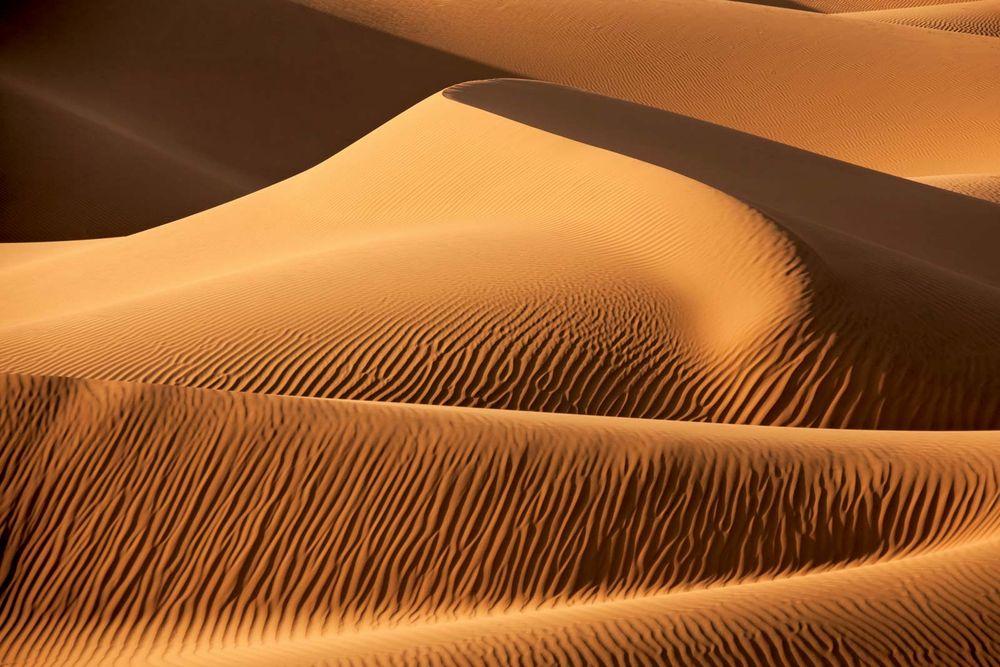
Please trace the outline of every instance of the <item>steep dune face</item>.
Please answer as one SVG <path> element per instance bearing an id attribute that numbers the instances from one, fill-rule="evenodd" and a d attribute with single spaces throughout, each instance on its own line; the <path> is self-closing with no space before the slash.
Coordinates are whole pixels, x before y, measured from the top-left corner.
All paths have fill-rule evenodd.
<path id="1" fill-rule="evenodd" d="M 285 398 L 134 384 L 10 376 L 3 379 L 3 524 L 6 538 L 0 630 L 4 660 L 20 664 L 135 662 L 194 664 L 288 655 L 306 664 L 361 653 L 384 660 L 395 642 L 402 664 L 428 644 L 431 655 L 552 650 L 556 656 L 587 651 L 589 627 L 611 639 L 591 648 L 597 657 L 659 648 L 677 654 L 700 647 L 729 620 L 744 617 L 787 651 L 815 654 L 824 617 L 844 629 L 837 639 L 858 650 L 886 656 L 907 627 L 929 627 L 949 616 L 945 641 L 921 634 L 905 649 L 951 655 L 964 642 L 996 627 L 997 601 L 989 585 L 969 592 L 995 573 L 1000 471 L 994 433 L 865 433 L 705 425 Z M 851 591 L 881 582 L 890 589 L 871 603 L 884 619 L 866 631 L 843 620 Z M 923 572 L 922 589 L 933 609 L 892 610 L 892 601 Z M 712 650 L 735 657 L 759 640 L 741 640 L 733 630 Z M 964 605 L 977 604 L 981 620 L 962 627 L 967 608 L 950 606 L 960 594 Z M 783 604 L 801 578 L 808 590 L 791 610 Z M 779 628 L 794 617 L 810 632 Z M 954 566 L 934 568 L 948 554 Z"/>
<path id="2" fill-rule="evenodd" d="M 114 236 L 147 229 L 241 196 L 311 167 L 436 90 L 460 81 L 499 75 L 497 70 L 425 47 L 282 0 L 149 0 L 143 1 L 35 0 L 7 4 L 0 24 L 0 142 L 4 156 L 1 241 L 36 241 Z"/>
<path id="3" fill-rule="evenodd" d="M 733 2 L 672 0 L 631 0 L 611 3 L 598 0 L 516 0 L 498 5 L 490 0 L 474 0 L 428 3 L 418 0 L 300 0 L 317 9 L 527 77 L 560 83 L 690 116 L 856 164 L 900 175 L 995 172 L 1000 154 L 1000 91 L 992 84 L 1000 57 L 1000 42 L 944 32 L 910 30 L 897 26 Z"/>
<path id="4" fill-rule="evenodd" d="M 309 396 L 723 422 L 862 427 L 982 428 L 1000 419 L 996 339 L 1000 332 L 995 266 L 985 254 L 996 205 L 793 151 L 768 150 L 766 142 L 707 127 L 699 132 L 660 111 L 600 98 L 536 83 L 496 81 L 466 86 L 429 99 L 316 169 L 240 201 L 155 230 L 7 270 L 9 303 L 3 330 L 4 370 Z M 774 179 L 812 178 L 842 197 L 870 178 L 864 201 L 872 221 L 888 219 L 907 255 L 849 234 L 887 234 L 870 224 L 839 228 L 821 214 L 824 199 L 769 190 L 753 171 L 743 179 L 721 176 L 727 162 L 753 151 Z M 775 212 L 768 217 L 711 187 L 649 162 L 599 148 L 612 140 L 637 142 L 706 181 L 716 170 L 726 187 Z M 566 135 L 583 133 L 594 146 L 475 107 L 511 103 L 537 120 L 576 112 L 577 125 L 552 127 Z M 947 211 L 964 211 L 953 244 L 913 245 L 923 229 L 948 220 Z M 919 254 L 970 270 L 964 277 L 913 256 Z"/>

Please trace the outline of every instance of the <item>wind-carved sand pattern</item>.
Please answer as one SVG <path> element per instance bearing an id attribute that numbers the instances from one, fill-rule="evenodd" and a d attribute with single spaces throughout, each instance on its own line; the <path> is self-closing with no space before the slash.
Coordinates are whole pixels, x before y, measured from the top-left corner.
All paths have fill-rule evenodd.
<path id="1" fill-rule="evenodd" d="M 996 649 L 998 598 L 992 583 L 1000 573 L 1000 463 L 991 433 L 868 432 L 751 427 L 346 401 L 323 401 L 151 385 L 10 375 L 5 381 L 5 450 L 4 508 L 9 518 L 6 601 L 1 622 L 10 661 L 36 664 L 136 660 L 153 664 L 236 664 L 264 657 L 286 665 L 344 659 L 405 664 L 414 659 L 536 659 L 613 661 L 660 657 L 821 659 L 837 644 L 840 656 L 955 659 L 975 645 L 984 657 Z"/>
<path id="2" fill-rule="evenodd" d="M 1000 122 L 992 0 L 963 4 L 829 0 L 751 4 L 713 0 L 536 0 L 427 3 L 410 0 L 220 0 L 216 3 L 72 0 L 55 7 L 26 2 L 7 11 L 0 65 L 9 171 L 0 272 L 0 665 L 943 665 L 1000 664 Z"/>

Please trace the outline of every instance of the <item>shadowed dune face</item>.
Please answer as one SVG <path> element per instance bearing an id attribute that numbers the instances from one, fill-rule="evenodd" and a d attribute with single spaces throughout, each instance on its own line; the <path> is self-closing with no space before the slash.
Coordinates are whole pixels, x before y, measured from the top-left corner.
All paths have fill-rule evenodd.
<path id="1" fill-rule="evenodd" d="M 31 241 L 112 236 L 135 232 L 214 206 L 290 176 L 321 161 L 429 94 L 460 81 L 511 74 L 554 81 L 684 114 L 869 167 L 906 175 L 997 171 L 1000 97 L 988 82 L 1000 54 L 1000 42 L 961 40 L 890 26 L 737 3 L 631 0 L 621 7 L 593 0 L 496 3 L 320 0 L 308 3 L 273 0 L 46 1 L 11 4 L 0 27 L 0 146 L 11 168 L 4 170 L 1 241 Z"/>
<path id="2" fill-rule="evenodd" d="M 188 664 L 209 661 L 218 647 L 241 642 L 266 647 L 310 637 L 333 656 L 365 638 L 347 631 L 400 628 L 403 645 L 419 645 L 419 622 L 434 619 L 447 644 L 461 638 L 461 624 L 450 637 L 445 621 L 559 606 L 562 615 L 539 618 L 558 627 L 577 624 L 572 605 L 600 605 L 619 600 L 713 586 L 722 605 L 744 583 L 855 565 L 863 582 L 872 563 L 906 563 L 923 555 L 993 543 L 998 522 L 1000 463 L 991 434 L 868 433 L 860 440 L 846 432 L 748 428 L 303 400 L 144 385 L 8 376 L 3 379 L 3 522 L 5 537 L 0 635 L 17 639 L 5 646 L 6 660 L 33 664 L 153 656 Z M 683 633 L 653 640 L 680 650 L 689 640 Z M 821 578 L 817 593 L 799 598 L 808 607 L 823 598 Z M 967 585 L 963 569 L 940 579 Z M 848 642 L 861 640 L 856 630 L 843 635 Z M 950 596 L 932 589 L 933 600 Z"/>
<path id="3" fill-rule="evenodd" d="M 800 0 L 800 5 L 797 9 L 822 13 L 843 15 L 845 14 L 865 12 L 919 11 L 925 8 L 941 7 L 946 8 L 950 5 L 974 3 L 957 3 L 953 0 Z M 763 0 L 752 3 L 775 7 L 786 7 L 781 1 Z M 984 3 L 990 0 L 979 0 Z M 309 1 L 301 3 L 309 5 Z"/>
<path id="4" fill-rule="evenodd" d="M 149 0 L 67 1 L 18 2 L 6 9 L 0 32 L 0 147 L 4 156 L 1 241 L 33 241 L 114 236 L 146 229 L 233 199 L 311 167 L 431 93 L 463 80 L 501 75 L 500 71 L 282 0 Z"/>

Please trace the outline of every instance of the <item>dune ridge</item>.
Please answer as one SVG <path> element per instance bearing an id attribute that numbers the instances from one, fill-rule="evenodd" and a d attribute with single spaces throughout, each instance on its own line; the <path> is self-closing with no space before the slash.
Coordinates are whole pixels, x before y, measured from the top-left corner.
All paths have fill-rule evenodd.
<path id="1" fill-rule="evenodd" d="M 926 184 L 960 193 L 968 196 L 986 200 L 1000 205 L 1000 174 L 946 174 L 941 175 L 927 176 L 915 179 Z"/>
<path id="2" fill-rule="evenodd" d="M 566 608 L 566 616 L 542 616 L 542 622 L 604 625 L 670 602 L 670 593 L 705 589 L 706 599 L 680 597 L 680 609 L 728 598 L 728 585 L 773 579 L 777 600 L 806 572 L 861 572 L 881 580 L 874 563 L 899 563 L 906 573 L 935 567 L 930 554 L 969 553 L 969 567 L 940 581 L 965 591 L 993 571 L 1000 491 L 994 433 L 852 432 L 708 425 L 288 398 L 151 385 L 8 375 L 3 378 L 3 518 L 5 541 L 0 641 L 6 661 L 102 663 L 127 656 L 169 659 L 171 646 L 222 659 L 227 649 L 342 633 L 345 648 L 357 651 L 355 630 L 390 628 L 494 613 Z M 625 600 L 652 595 L 667 598 L 607 607 L 577 619 L 577 603 Z M 812 615 L 844 614 L 818 595 L 802 602 Z M 661 635 L 653 641 L 683 651 L 685 640 Z M 765 603 L 755 613 L 782 617 L 788 610 Z M 951 639 L 975 636 L 980 622 Z M 935 588 L 927 594 L 946 602 L 953 598 Z M 800 647 L 815 639 L 783 635 Z M 973 599 L 995 605 L 987 589 Z M 364 649 L 375 658 L 381 651 L 375 641 Z M 156 501 L 164 496 L 187 499 L 165 505 Z"/>
<path id="3" fill-rule="evenodd" d="M 797 0 L 785 2 L 781 0 L 738 0 L 756 4 L 805 11 L 817 12 L 823 14 L 849 15 L 853 13 L 903 10 L 929 8 L 958 4 L 953 0 Z M 321 0 L 306 0 L 310 2 L 317 2 Z"/>
<path id="4" fill-rule="evenodd" d="M 0 241 L 47 241 L 118 236 L 164 224 L 236 198 L 310 168 L 434 91 L 464 80 L 504 75 L 501 71 L 427 48 L 284 0 L 147 0 L 139 4 L 130 0 L 14 0 L 0 10 L 0 146 L 9 165 L 0 178 L 4 196 Z"/>

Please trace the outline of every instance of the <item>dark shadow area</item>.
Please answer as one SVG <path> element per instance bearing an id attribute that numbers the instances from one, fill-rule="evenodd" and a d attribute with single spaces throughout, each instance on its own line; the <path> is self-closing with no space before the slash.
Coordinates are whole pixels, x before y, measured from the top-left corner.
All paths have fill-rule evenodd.
<path id="1" fill-rule="evenodd" d="M 992 284 L 1000 284 L 1000 265 L 995 254 L 1000 245 L 1000 206 L 994 204 L 832 159 L 749 134 L 669 112 L 547 83 L 525 80 L 507 79 L 461 84 L 444 92 L 448 98 L 569 139 L 609 150 L 681 173 L 748 203 L 783 224 L 803 238 L 833 230 Z"/>
<path id="2" fill-rule="evenodd" d="M 32 241 L 89 238 L 133 233 L 208 208 L 290 176 L 320 162 L 428 95 L 461 81 L 507 75 L 496 69 L 381 33 L 284 0 L 38 0 L 7 5 L 0 15 L 0 217 L 0 241 Z"/>

